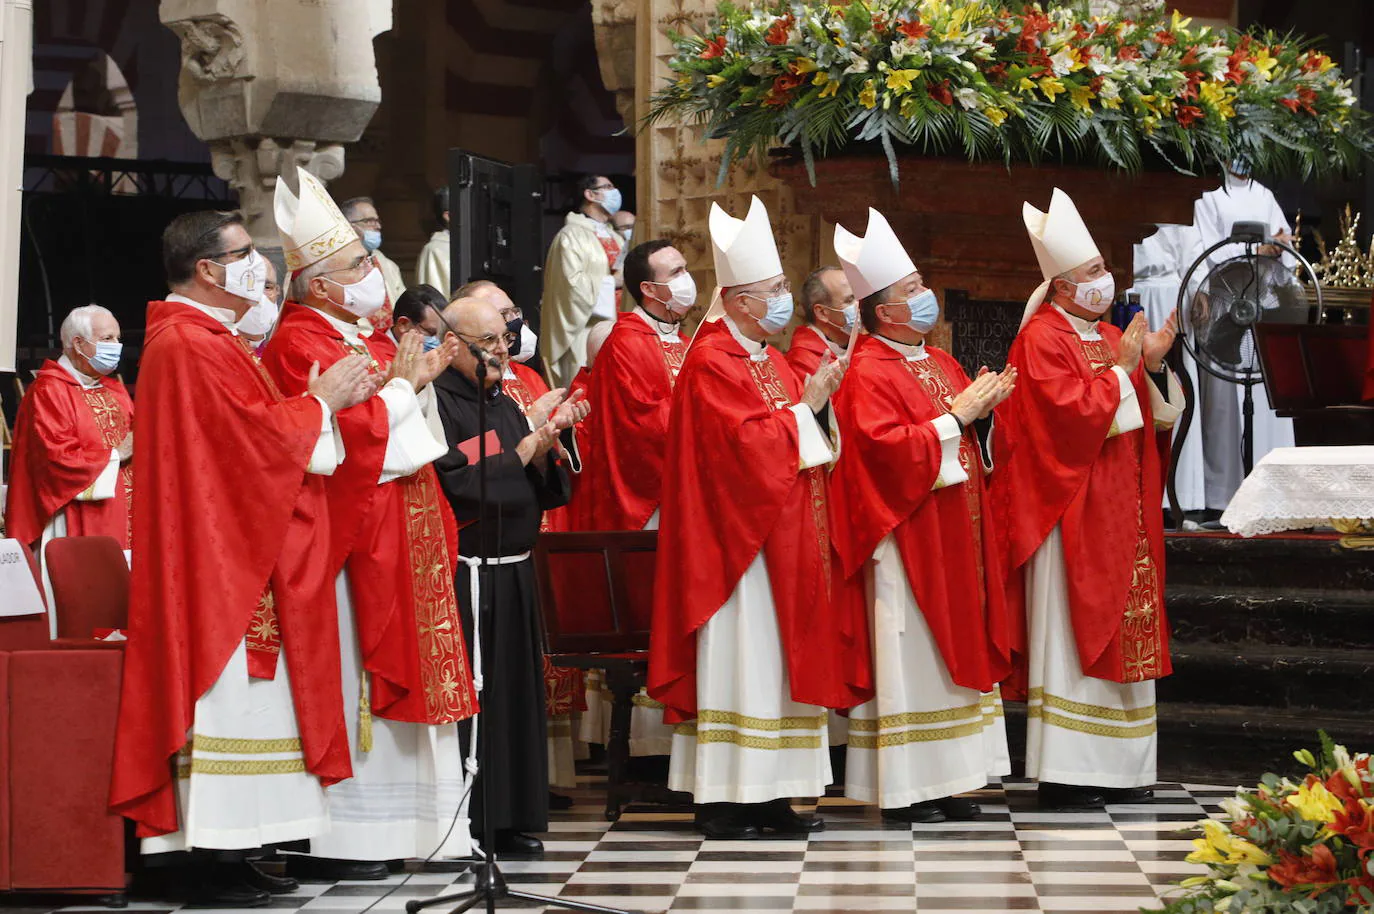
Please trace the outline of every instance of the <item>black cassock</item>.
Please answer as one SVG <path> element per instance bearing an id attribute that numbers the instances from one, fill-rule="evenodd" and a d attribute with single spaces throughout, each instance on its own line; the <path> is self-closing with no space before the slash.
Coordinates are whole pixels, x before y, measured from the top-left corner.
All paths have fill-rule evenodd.
<path id="1" fill-rule="evenodd" d="M 475 784 L 472 804 L 474 825 L 483 823 L 482 778 L 490 777 L 491 807 L 495 828 L 530 832 L 546 831 L 548 822 L 547 728 L 543 671 L 543 642 L 532 559 L 520 563 L 489 566 L 481 579 L 483 666 L 484 687 L 481 696 L 481 736 L 489 742 L 486 767 Z M 478 460 L 469 461 L 456 446 L 469 441 L 474 454 L 479 433 L 477 385 L 451 368 L 434 381 L 437 407 L 450 451 L 434 464 L 445 494 L 460 525 L 459 552 L 464 557 L 519 555 L 533 549 L 544 511 L 568 503 L 569 483 L 567 473 L 550 458 L 522 466 L 516 452 L 517 443 L 531 431 L 518 405 L 504 393 L 487 399 L 486 430 L 495 429 L 501 453 L 487 458 L 487 509 L 479 514 Z M 472 607 L 468 565 L 458 564 L 455 585 L 471 657 Z"/>

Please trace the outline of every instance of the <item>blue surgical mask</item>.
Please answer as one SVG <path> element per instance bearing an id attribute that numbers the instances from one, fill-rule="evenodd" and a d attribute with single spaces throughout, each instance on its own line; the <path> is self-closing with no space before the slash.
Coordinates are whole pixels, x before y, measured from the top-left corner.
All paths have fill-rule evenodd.
<path id="1" fill-rule="evenodd" d="M 935 326 L 939 318 L 939 303 L 935 294 L 931 289 L 927 289 L 917 295 L 908 299 L 906 303 L 909 310 L 909 317 L 906 325 L 919 333 L 926 333 Z"/>
<path id="2" fill-rule="evenodd" d="M 617 188 L 612 187 L 601 192 L 600 205 L 608 215 L 613 215 L 619 211 L 622 206 L 622 196 L 621 191 Z"/>
<path id="3" fill-rule="evenodd" d="M 373 229 L 367 229 L 362 232 L 361 241 L 366 251 L 370 253 L 379 249 L 382 244 L 382 231 Z"/>
<path id="4" fill-rule="evenodd" d="M 428 352 L 438 348 L 441 344 L 440 338 L 436 335 L 425 335 L 423 342 L 423 351 Z"/>
<path id="5" fill-rule="evenodd" d="M 841 312 L 844 319 L 842 324 L 839 324 L 843 332 L 847 334 L 852 333 L 854 326 L 858 318 L 858 309 L 857 305 L 849 305 L 839 309 L 828 308 L 832 313 L 837 310 Z"/>
<path id="6" fill-rule="evenodd" d="M 120 362 L 122 353 L 122 344 L 118 342 L 94 342 L 95 354 L 86 358 L 92 369 L 103 375 L 110 375 L 116 370 Z"/>
<path id="7" fill-rule="evenodd" d="M 776 334 L 786 327 L 792 317 L 794 306 L 792 292 L 785 292 L 765 299 L 767 309 L 766 314 L 758 320 L 760 328 L 768 335 Z"/>

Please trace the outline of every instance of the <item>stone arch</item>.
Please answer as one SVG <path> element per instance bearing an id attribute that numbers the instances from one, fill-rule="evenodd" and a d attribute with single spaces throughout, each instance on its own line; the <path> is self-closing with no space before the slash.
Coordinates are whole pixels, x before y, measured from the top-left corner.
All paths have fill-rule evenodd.
<path id="1" fill-rule="evenodd" d="M 108 54 L 99 52 L 83 67 L 74 73 L 59 101 L 53 115 L 52 152 L 59 155 L 138 158 L 137 104 L 122 70 Z"/>

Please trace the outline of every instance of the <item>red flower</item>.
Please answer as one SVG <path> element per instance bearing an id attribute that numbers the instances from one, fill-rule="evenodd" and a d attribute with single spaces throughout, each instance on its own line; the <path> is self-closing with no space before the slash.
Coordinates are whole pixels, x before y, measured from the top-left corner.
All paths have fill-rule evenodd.
<path id="1" fill-rule="evenodd" d="M 1092 33 L 1083 23 L 1075 23 L 1073 27 L 1074 36 L 1080 41 L 1084 41 L 1090 37 L 1091 37 Z"/>
<path id="2" fill-rule="evenodd" d="M 784 75 L 776 78 L 770 90 L 765 97 L 764 104 L 771 107 L 782 107 L 791 101 L 792 92 L 805 81 L 805 77 L 798 75 Z"/>
<path id="3" fill-rule="evenodd" d="M 1176 108 L 1175 114 L 1176 118 L 1182 127 L 1187 128 L 1191 127 L 1195 122 L 1203 118 L 1205 115 L 1203 110 L 1195 106 L 1189 105 L 1181 105 Z"/>
<path id="4" fill-rule="evenodd" d="M 1105 77 L 1099 76 L 1092 79 L 1089 84 L 1090 91 L 1095 95 L 1100 92 L 1102 87 L 1105 82 Z"/>
<path id="5" fill-rule="evenodd" d="M 1324 61 L 1323 55 L 1309 52 L 1302 64 L 1302 70 L 1309 73 L 1319 71 Z"/>
<path id="6" fill-rule="evenodd" d="M 1123 45 L 1118 49 L 1117 54 L 1118 59 L 1124 61 L 1140 60 L 1141 54 L 1139 48 L 1133 45 Z"/>
<path id="7" fill-rule="evenodd" d="M 952 105 L 953 101 L 953 97 L 950 87 L 950 79 L 946 79 L 937 84 L 932 84 L 927 86 L 928 95 L 933 99 L 947 106 Z"/>
<path id="8" fill-rule="evenodd" d="M 1180 92 L 1180 98 L 1191 100 L 1198 98 L 1198 86 L 1204 78 L 1204 74 L 1200 71 L 1193 71 L 1188 74 L 1186 84 Z"/>
<path id="9" fill-rule="evenodd" d="M 1291 98 L 1283 98 L 1278 100 L 1280 104 L 1288 108 L 1291 112 L 1296 113 L 1298 112 L 1300 105 L 1297 99 Z"/>
<path id="10" fill-rule="evenodd" d="M 1191 46 L 1180 61 L 1180 65 L 1185 67 L 1198 65 L 1199 61 L 1197 54 L 1198 49 L 1197 46 Z"/>
<path id="11" fill-rule="evenodd" d="M 1176 37 L 1168 30 L 1162 29 L 1155 34 L 1155 39 L 1158 44 L 1167 46 L 1171 46 L 1177 43 Z"/>
<path id="12" fill-rule="evenodd" d="M 897 24 L 897 30 L 911 40 L 918 40 L 928 35 L 930 31 L 930 27 L 917 21 L 901 19 Z"/>
<path id="13" fill-rule="evenodd" d="M 1226 79 L 1238 85 L 1243 84 L 1245 77 L 1244 71 L 1241 68 L 1241 64 L 1248 60 L 1248 55 L 1242 50 L 1238 50 L 1228 57 L 1228 67 L 1225 75 Z"/>
<path id="14" fill-rule="evenodd" d="M 1310 114 L 1314 115 L 1317 113 L 1313 103 L 1317 100 L 1317 95 L 1315 91 L 1305 86 L 1297 89 L 1300 106 Z"/>
<path id="15" fill-rule="evenodd" d="M 1357 799 L 1347 798 L 1344 810 L 1336 813 L 1334 821 L 1328 826 L 1331 832 L 1345 836 L 1353 844 L 1360 849 L 1360 857 L 1366 857 L 1374 848 L 1374 814 Z"/>
<path id="16" fill-rule="evenodd" d="M 1038 36 L 1049 29 L 1051 24 L 1047 16 L 1043 14 L 1029 9 L 1025 14 L 1022 23 L 1022 31 L 1017 46 L 1017 50 L 1023 52 L 1030 52 L 1039 47 Z"/>
<path id="17" fill-rule="evenodd" d="M 1027 63 L 1037 69 L 1034 74 L 1037 78 L 1050 72 L 1053 66 L 1051 58 L 1049 54 L 1043 50 L 1039 50 L 1029 55 Z"/>
<path id="18" fill-rule="evenodd" d="M 789 14 L 774 21 L 770 27 L 765 37 L 766 42 L 771 45 L 787 44 L 789 32 L 794 22 L 793 16 Z"/>
<path id="19" fill-rule="evenodd" d="M 887 21 L 885 15 L 881 14 L 874 14 L 871 18 L 871 26 L 874 32 L 880 34 L 887 29 Z"/>
<path id="20" fill-rule="evenodd" d="M 718 58 L 723 56 L 726 48 L 726 37 L 723 35 L 715 39 L 711 39 L 706 42 L 706 46 L 699 56 L 702 60 Z"/>
<path id="21" fill-rule="evenodd" d="M 1312 886 L 1316 889 L 1315 894 L 1336 884 L 1339 880 L 1336 868 L 1336 861 L 1330 849 L 1324 845 L 1319 844 L 1312 847 L 1311 856 L 1299 857 L 1286 850 L 1279 850 L 1280 862 L 1271 866 L 1267 871 L 1270 878 L 1277 884 L 1287 888 L 1299 886 Z"/>
<path id="22" fill-rule="evenodd" d="M 1110 30 L 1110 23 L 1106 22 L 1100 22 L 1094 30 L 1094 35 L 1098 37 L 1106 35 Z"/>
<path id="23" fill-rule="evenodd" d="M 1005 79 L 1007 67 L 1007 63 L 998 63 L 988 68 L 986 75 L 989 81 L 999 83 Z"/>

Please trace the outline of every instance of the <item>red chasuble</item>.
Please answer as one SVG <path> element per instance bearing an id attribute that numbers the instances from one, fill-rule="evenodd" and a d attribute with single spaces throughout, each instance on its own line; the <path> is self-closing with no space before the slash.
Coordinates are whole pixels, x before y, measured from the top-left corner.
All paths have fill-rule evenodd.
<path id="1" fill-rule="evenodd" d="M 112 536 L 129 549 L 132 466 L 127 462 L 120 467 L 113 499 L 75 502 L 75 497 L 90 487 L 109 464 L 110 452 L 125 440 L 133 421 L 133 404 L 124 386 L 114 378 L 102 378 L 99 386 L 87 388 L 55 361 L 46 361 L 21 402 L 16 419 L 10 480 L 6 508 L 6 534 L 32 546 L 55 515 L 64 509 L 68 536 Z"/>
<path id="2" fill-rule="evenodd" d="M 641 530 L 659 506 L 672 393 L 687 348 L 683 342 L 662 341 L 658 333 L 634 312 L 622 313 L 597 356 L 595 379 L 591 389 L 588 444 L 583 453 L 583 468 L 572 505 L 577 530 Z"/>
<path id="3" fill-rule="evenodd" d="M 765 559 L 794 701 L 842 710 L 864 702 L 873 693 L 865 630 L 857 601 L 831 599 L 833 571 L 824 467 L 800 470 L 799 427 L 788 407 L 801 399 L 802 387 L 778 351 L 769 346 L 765 361 L 753 361 L 719 321 L 701 328 L 686 358 L 675 390 L 667 439 L 648 681 L 649 695 L 666 706 L 665 721 L 674 724 L 697 716 L 697 633 L 726 602 L 761 549 Z"/>
<path id="4" fill-rule="evenodd" d="M 1063 315 L 1046 302 L 1013 342 L 1008 361 L 1020 370 L 1016 391 L 999 410 L 993 500 L 1013 607 L 1022 607 L 1025 565 L 1055 527 L 1061 525 L 1070 612 L 1083 674 L 1120 683 L 1158 679 L 1171 673 L 1163 596 L 1164 561 L 1158 440 L 1153 428 L 1148 382 L 1142 363 L 1132 378 L 1145 427 L 1123 434 L 1111 434 L 1121 394 L 1115 364 L 1122 331 L 1104 322 L 1098 323 L 1101 341 L 1083 341 Z"/>
<path id="5" fill-rule="evenodd" d="M 786 354 L 786 359 L 799 381 L 804 382 L 806 378 L 815 374 L 829 348 L 828 343 L 820 331 L 808 324 L 796 329 L 791 344 Z"/>
<path id="6" fill-rule="evenodd" d="M 332 579 L 321 556 L 327 513 L 322 477 L 305 472 L 323 424 L 320 404 L 311 396 L 285 399 L 238 338 L 219 322 L 186 304 L 150 302 L 139 381 L 140 413 L 134 458 L 140 473 L 133 504 L 134 542 L 129 625 L 111 793 L 111 810 L 134 820 L 142 837 L 171 833 L 178 828 L 172 761 L 192 727 L 195 703 L 218 679 L 239 642 L 248 638 L 251 656 L 284 645 L 306 767 L 328 785 L 351 775 L 340 687 L 340 653 Z M 259 668 L 258 678 L 271 678 L 274 670 Z"/>
<path id="7" fill-rule="evenodd" d="M 386 406 L 379 394 L 336 415 L 346 454 L 343 464 L 326 480 L 331 524 L 330 575 L 336 575 L 346 564 L 363 665 L 371 679 L 371 712 L 386 719 L 429 724 L 449 723 L 469 717 L 478 710 L 453 585 L 457 548 L 457 528 L 432 466 L 426 465 L 413 474 L 379 485 L 389 432 Z M 385 334 L 373 332 L 356 351 L 320 313 L 295 303 L 286 303 L 277 329 L 263 354 L 263 365 L 287 394 L 305 391 L 312 362 L 323 370 L 352 353 L 370 358 L 373 372 L 383 374 L 396 353 L 396 346 Z"/>
<path id="8" fill-rule="evenodd" d="M 984 510 L 986 493 L 976 432 L 970 427 L 959 441 L 958 461 L 970 479 L 934 490 L 941 464 L 941 445 L 931 421 L 948 412 L 951 401 L 970 383 L 959 364 L 943 351 L 927 346 L 928 358 L 913 362 L 880 340 L 867 335 L 859 340 L 848 372 L 834 402 L 845 450 L 831 478 L 836 543 L 846 578 L 857 576 L 885 536 L 892 533 L 915 599 L 956 685 L 987 692 L 1010 670 L 1010 632 L 990 513 Z"/>

